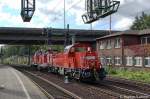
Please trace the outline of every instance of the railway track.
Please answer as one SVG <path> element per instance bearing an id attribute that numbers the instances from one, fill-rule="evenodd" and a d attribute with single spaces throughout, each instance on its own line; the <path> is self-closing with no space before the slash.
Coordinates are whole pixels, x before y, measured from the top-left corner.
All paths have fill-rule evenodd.
<path id="1" fill-rule="evenodd" d="M 49 99 L 81 99 L 81 98 L 73 93 L 72 93 L 57 85 L 52 82 L 48 81 L 48 80 L 41 77 L 40 76 L 29 71 L 23 70 L 19 70 L 32 80 L 32 82 L 36 84 L 42 91 Z"/>
<path id="2" fill-rule="evenodd" d="M 120 99 L 120 98 L 123 99 L 138 99 L 136 98 L 140 99 L 138 98 L 143 99 L 150 99 L 150 95 L 149 92 L 143 92 L 143 89 L 142 91 L 138 91 L 140 90 L 136 88 L 130 88 L 129 86 L 125 86 L 121 84 L 122 85 L 120 85 L 115 82 L 110 82 L 107 80 L 105 81 L 103 81 L 97 84 L 93 85 L 86 84 L 87 88 L 91 89 L 92 90 L 96 90 L 102 92 L 100 93 L 105 93 L 111 96 L 116 97 Z"/>
<path id="3" fill-rule="evenodd" d="M 25 67 L 25 69 L 23 66 L 23 68 L 18 67 L 14 66 L 16 67 L 12 66 L 18 70 L 22 71 L 20 72 L 25 71 L 30 74 L 30 73 L 37 76 L 41 78 L 43 78 L 49 81 L 51 81 L 58 85 L 59 86 L 61 86 L 66 89 L 69 90 L 69 91 L 74 93 L 81 97 L 83 99 L 118 99 L 118 95 L 115 95 L 111 93 L 110 94 L 107 92 L 103 92 L 105 91 L 101 89 L 101 91 L 99 90 L 93 89 L 89 87 L 85 86 L 87 85 L 83 83 L 79 83 L 73 80 L 74 81 L 70 81 L 72 82 L 68 84 L 64 84 L 64 81 L 62 76 L 60 76 L 53 74 L 45 72 L 41 72 L 29 69 Z M 79 98 L 74 98 L 77 99 Z"/>
<path id="4" fill-rule="evenodd" d="M 111 83 L 107 81 L 103 83 L 98 85 L 97 87 L 104 88 L 102 89 L 110 90 L 116 93 L 120 94 L 120 97 L 128 96 L 137 97 L 137 98 L 142 96 L 145 97 L 150 98 L 150 94 L 147 93 L 149 92 L 145 93 L 144 93 L 140 91 L 135 88 L 132 88 L 125 86 L 120 85 L 113 82 L 113 84 L 111 81 Z"/>
<path id="5" fill-rule="evenodd" d="M 101 82 L 100 82 L 97 84 L 88 84 L 72 81 L 72 83 L 66 86 L 62 84 L 63 87 L 68 90 L 76 94 L 84 99 L 121 99 L 134 99 L 138 98 L 143 99 L 149 99 L 150 97 L 149 91 L 143 89 L 143 87 L 148 87 L 141 84 L 139 88 L 138 85 L 135 85 L 131 83 L 124 83 L 124 81 L 121 82 L 121 81 L 114 79 L 109 78 L 105 80 Z M 45 79 L 48 81 L 53 81 L 57 84 L 60 84 L 60 86 L 63 81 L 63 77 L 62 77 L 44 72 L 35 71 L 28 69 L 24 68 L 29 74 L 32 73 L 32 74 Z M 67 99 L 66 97 L 65 99 Z"/>
<path id="6" fill-rule="evenodd" d="M 122 86 L 127 86 L 131 88 L 135 88 L 140 91 L 143 91 L 143 93 L 147 93 L 150 94 L 150 84 L 136 81 L 134 81 L 126 79 L 113 77 L 108 76 L 106 80 L 106 81 L 111 82 L 115 82 L 117 84 L 124 85 Z"/>

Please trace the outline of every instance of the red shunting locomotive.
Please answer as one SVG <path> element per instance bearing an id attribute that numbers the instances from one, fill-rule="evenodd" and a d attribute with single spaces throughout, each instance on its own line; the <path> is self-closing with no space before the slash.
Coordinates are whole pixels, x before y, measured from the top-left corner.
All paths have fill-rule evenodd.
<path id="1" fill-rule="evenodd" d="M 41 52 L 36 52 L 32 58 L 32 63 L 37 66 L 38 69 L 43 69 L 48 68 L 48 71 L 53 73 L 57 73 L 61 75 L 67 75 L 71 78 L 72 78 L 85 81 L 93 81 L 102 80 L 105 78 L 106 74 L 105 70 L 102 67 L 98 58 L 98 56 L 97 52 L 93 51 L 92 50 L 91 46 L 88 44 L 84 44 L 78 43 L 76 44 L 70 45 L 65 48 L 64 52 L 58 53 L 51 51 L 53 50 L 48 50 L 48 51 L 44 53 L 40 51 Z"/>

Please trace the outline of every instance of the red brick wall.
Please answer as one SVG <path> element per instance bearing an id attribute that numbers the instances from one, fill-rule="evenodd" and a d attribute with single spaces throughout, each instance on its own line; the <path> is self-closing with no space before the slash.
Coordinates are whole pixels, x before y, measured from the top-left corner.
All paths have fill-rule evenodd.
<path id="1" fill-rule="evenodd" d="M 111 49 L 108 49 L 100 50 L 99 53 L 100 56 L 122 56 L 122 49 L 121 48 L 113 49 L 115 48 Z"/>
<path id="2" fill-rule="evenodd" d="M 126 46 L 124 49 L 124 55 L 127 56 L 150 56 L 150 44 L 146 45 L 138 45 Z"/>
<path id="3" fill-rule="evenodd" d="M 139 44 L 141 43 L 140 38 L 141 37 L 135 36 L 123 36 L 124 42 L 124 44 L 122 45 L 127 46 Z"/>
<path id="4" fill-rule="evenodd" d="M 97 40 L 97 51 L 99 52 L 99 56 L 122 56 L 122 48 L 114 48 L 114 44 L 115 38 L 119 38 L 117 37 L 113 37 L 104 39 L 100 40 Z M 107 40 L 111 40 L 112 45 L 113 45 L 111 49 L 105 49 L 107 48 L 103 49 L 99 49 L 100 43 L 99 42 L 101 41 L 106 42 Z M 121 38 L 121 37 L 120 36 L 120 38 Z"/>

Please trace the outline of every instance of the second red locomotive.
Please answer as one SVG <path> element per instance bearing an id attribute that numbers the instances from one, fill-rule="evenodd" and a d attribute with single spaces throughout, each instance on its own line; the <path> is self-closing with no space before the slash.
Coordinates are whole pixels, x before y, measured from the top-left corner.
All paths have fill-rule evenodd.
<path id="1" fill-rule="evenodd" d="M 36 64 L 39 70 L 40 69 L 48 68 L 49 73 L 50 72 L 57 73 L 63 75 L 67 75 L 71 78 L 77 79 L 80 80 L 93 81 L 102 80 L 105 78 L 106 74 L 105 70 L 102 67 L 98 58 L 98 56 L 97 52 L 93 51 L 92 50 L 91 46 L 88 44 L 84 44 L 78 43 L 76 44 L 70 45 L 65 48 L 64 52 L 58 53 L 51 51 L 53 50 L 48 50 L 48 51 L 44 53 L 40 51 L 40 52 L 35 53 L 33 57 L 32 58 L 32 62 L 35 66 Z"/>

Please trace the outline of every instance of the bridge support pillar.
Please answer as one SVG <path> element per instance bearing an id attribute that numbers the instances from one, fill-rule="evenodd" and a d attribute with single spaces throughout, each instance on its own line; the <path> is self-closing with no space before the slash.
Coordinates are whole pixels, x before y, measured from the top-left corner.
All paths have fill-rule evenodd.
<path id="1" fill-rule="evenodd" d="M 28 49 L 28 65 L 31 65 L 31 46 L 29 44 Z"/>
<path id="2" fill-rule="evenodd" d="M 1 46 L 0 59 L 0 63 L 3 64 L 3 47 Z"/>

